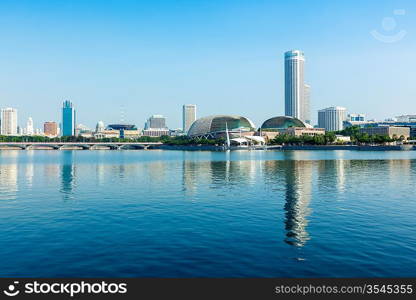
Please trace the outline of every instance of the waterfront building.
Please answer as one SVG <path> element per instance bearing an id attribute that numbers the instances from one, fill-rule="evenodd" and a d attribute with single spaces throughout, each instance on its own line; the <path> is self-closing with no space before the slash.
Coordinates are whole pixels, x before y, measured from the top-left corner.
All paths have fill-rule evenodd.
<path id="1" fill-rule="evenodd" d="M 17 109 L 11 108 L 3 108 L 5 109 L 1 109 L 1 130 L 0 130 L 2 135 L 16 135 L 18 134 L 17 115 Z"/>
<path id="2" fill-rule="evenodd" d="M 368 123 L 366 120 L 366 115 L 364 114 L 357 113 L 353 114 L 348 114 L 347 118 L 343 123 L 343 127 L 344 129 L 352 126 L 361 126 Z"/>
<path id="3" fill-rule="evenodd" d="M 76 112 L 74 108 L 73 103 L 67 100 L 63 102 L 62 115 L 62 136 L 74 136 L 75 134 L 76 120 Z"/>
<path id="4" fill-rule="evenodd" d="M 416 122 L 416 115 L 403 115 L 401 116 L 397 116 L 396 119 L 397 122 L 406 122 L 410 123 L 412 122 Z"/>
<path id="5" fill-rule="evenodd" d="M 119 138 L 120 136 L 120 132 L 119 130 L 115 130 L 111 129 L 109 130 L 105 129 L 105 130 L 93 134 L 93 137 L 97 139 L 112 138 Z"/>
<path id="6" fill-rule="evenodd" d="M 34 134 L 34 126 L 32 117 L 29 117 L 26 124 L 26 128 L 24 134 L 29 135 L 29 136 Z"/>
<path id="7" fill-rule="evenodd" d="M 306 135 L 313 136 L 325 134 L 325 130 L 322 128 L 315 128 L 299 119 L 288 116 L 278 116 L 269 119 L 265 121 L 262 125 L 259 130 L 259 134 L 264 137 L 268 140 L 274 139 L 278 135 L 283 134 L 287 134 L 293 136 L 299 136 Z"/>
<path id="8" fill-rule="evenodd" d="M 300 136 L 312 136 L 325 135 L 325 129 L 321 128 L 314 128 L 296 127 L 289 127 L 278 132 L 281 134 L 287 134 L 293 136 L 299 137 Z"/>
<path id="9" fill-rule="evenodd" d="M 371 135 L 379 135 L 388 136 L 391 138 L 404 138 L 405 140 L 409 139 L 410 135 L 410 128 L 408 127 L 383 126 L 378 126 L 380 127 L 370 127 L 360 128 L 360 133 Z"/>
<path id="10" fill-rule="evenodd" d="M 162 115 L 152 115 L 147 121 L 145 125 L 145 129 L 167 129 L 166 122 L 166 118 Z"/>
<path id="11" fill-rule="evenodd" d="M 157 128 L 150 128 L 148 129 L 144 129 L 142 132 L 142 134 L 143 136 L 154 137 L 169 136 L 170 134 L 170 133 L 169 129 Z"/>
<path id="12" fill-rule="evenodd" d="M 112 130 L 120 132 L 118 138 L 133 138 L 138 137 L 140 136 L 140 132 L 136 127 L 136 125 L 132 124 L 111 124 L 107 126 L 107 130 Z"/>
<path id="13" fill-rule="evenodd" d="M 293 50 L 285 53 L 285 115 L 290 116 L 304 121 L 310 121 L 309 113 L 310 105 L 310 85 L 305 85 L 304 78 L 304 71 L 305 57 L 303 52 L 298 50 Z"/>
<path id="14" fill-rule="evenodd" d="M 57 123 L 52 121 L 49 121 L 44 123 L 44 135 L 50 137 L 54 137 L 58 136 L 58 125 Z"/>
<path id="15" fill-rule="evenodd" d="M 187 133 L 192 124 L 196 119 L 196 105 L 192 104 L 186 104 L 184 105 L 183 106 L 182 116 L 183 120 L 183 132 L 186 133 Z"/>
<path id="16" fill-rule="evenodd" d="M 318 111 L 318 126 L 319 128 L 323 128 L 327 131 L 339 131 L 343 129 L 344 127 L 344 120 L 345 122 L 347 117 L 346 114 L 346 109 L 347 108 L 335 106 L 337 107 L 331 107 L 324 109 Z"/>
<path id="17" fill-rule="evenodd" d="M 196 120 L 191 126 L 187 134 L 188 136 L 198 138 L 210 138 L 225 137 L 227 128 L 231 137 L 238 137 L 244 135 L 248 133 L 253 135 L 255 131 L 255 126 L 253 122 L 246 117 L 229 115 L 214 115 L 212 116 L 204 117 Z"/>

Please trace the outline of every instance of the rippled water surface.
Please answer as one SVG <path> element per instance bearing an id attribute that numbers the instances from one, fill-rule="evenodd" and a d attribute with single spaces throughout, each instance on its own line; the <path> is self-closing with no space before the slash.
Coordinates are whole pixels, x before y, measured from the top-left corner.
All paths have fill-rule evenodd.
<path id="1" fill-rule="evenodd" d="M 241 152 L 121 151 L 0 151 L 0 276 L 51 277 L 322 277 L 412 277 L 416 276 L 416 152 L 293 151 L 289 152 L 259 151 Z"/>

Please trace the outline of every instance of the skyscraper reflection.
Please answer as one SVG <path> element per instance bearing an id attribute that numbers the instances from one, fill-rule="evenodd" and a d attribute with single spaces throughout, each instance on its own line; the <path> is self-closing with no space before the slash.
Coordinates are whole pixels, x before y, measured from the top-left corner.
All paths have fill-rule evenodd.
<path id="1" fill-rule="evenodd" d="M 311 213 L 310 205 L 312 194 L 312 189 L 314 161 L 308 160 L 300 160 L 299 153 L 293 152 L 285 153 L 286 160 L 266 161 L 264 171 L 266 180 L 268 185 L 273 185 L 278 189 L 283 185 L 285 201 L 284 205 L 285 217 L 284 223 L 286 232 L 285 242 L 296 247 L 303 247 L 310 238 L 307 228 L 308 224 L 308 217 Z"/>
<path id="2" fill-rule="evenodd" d="M 73 192 L 74 186 L 75 188 L 76 170 L 74 164 L 74 156 L 73 158 L 74 152 L 72 151 L 62 151 L 61 175 L 61 192 L 63 195 L 64 200 L 68 200 L 72 198 Z"/>
<path id="3" fill-rule="evenodd" d="M 286 190 L 285 197 L 286 201 L 284 206 L 285 212 L 285 221 L 286 237 L 285 242 L 298 247 L 302 247 L 310 238 L 307 231 L 308 219 L 307 219 L 311 212 L 309 205 L 311 200 L 312 190 L 313 161 L 301 160 L 291 160 L 286 162 L 285 170 Z"/>
<path id="4" fill-rule="evenodd" d="M 0 155 L 7 156 L 7 160 L 10 162 L 0 164 L 0 200 L 12 200 L 16 199 L 18 190 L 18 164 L 17 157 L 19 153 L 18 150 L 12 150 L 5 154 L 0 150 Z"/>

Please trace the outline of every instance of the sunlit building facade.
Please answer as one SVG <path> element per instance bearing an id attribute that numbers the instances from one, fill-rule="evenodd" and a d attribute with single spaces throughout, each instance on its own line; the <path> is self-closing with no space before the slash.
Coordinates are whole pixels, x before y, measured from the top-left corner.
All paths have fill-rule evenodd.
<path id="1" fill-rule="evenodd" d="M 11 108 L 3 108 L 5 109 L 1 109 L 1 121 L 0 119 L 1 125 L 1 134 L 4 135 L 16 135 L 18 134 L 17 115 L 17 109 Z"/>

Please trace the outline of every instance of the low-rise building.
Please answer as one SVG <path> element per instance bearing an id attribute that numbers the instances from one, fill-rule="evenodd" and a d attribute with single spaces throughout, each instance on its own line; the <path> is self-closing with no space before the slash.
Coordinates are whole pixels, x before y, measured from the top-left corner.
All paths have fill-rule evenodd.
<path id="1" fill-rule="evenodd" d="M 279 130 L 279 133 L 282 134 L 287 134 L 293 136 L 302 136 L 306 135 L 307 136 L 311 136 L 324 135 L 325 133 L 325 129 L 321 128 L 314 128 L 296 127 L 290 127 L 288 128 Z"/>
<path id="2" fill-rule="evenodd" d="M 143 136 L 155 137 L 168 136 L 170 135 L 169 129 L 164 129 L 160 128 L 156 129 L 149 128 L 151 129 L 144 129 L 142 133 Z"/>
<path id="3" fill-rule="evenodd" d="M 94 136 L 94 138 L 98 139 L 109 138 L 119 138 L 120 134 L 120 131 L 118 130 L 103 130 L 103 131 L 95 133 Z"/>
<path id="4" fill-rule="evenodd" d="M 402 127 L 384 126 L 380 126 L 378 127 L 370 127 L 360 128 L 360 133 L 365 133 L 369 135 L 381 135 L 388 136 L 391 138 L 398 138 L 402 137 L 407 140 L 410 136 L 410 128 L 408 127 Z"/>
<path id="5" fill-rule="evenodd" d="M 141 135 L 141 131 L 139 130 L 124 130 L 124 138 L 129 139 L 136 139 L 140 137 Z"/>
<path id="6" fill-rule="evenodd" d="M 336 142 L 341 143 L 350 143 L 351 141 L 351 137 L 349 136 L 336 135 Z"/>

